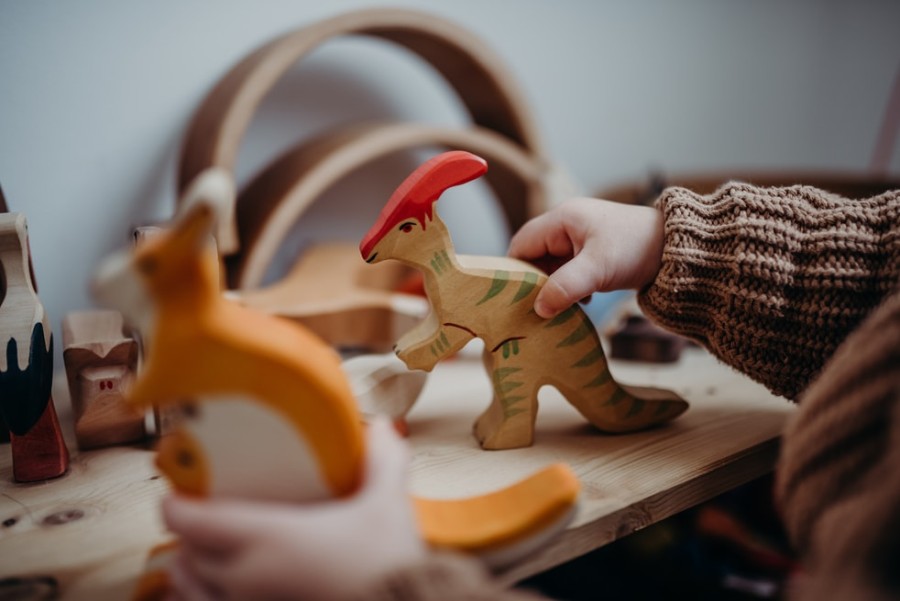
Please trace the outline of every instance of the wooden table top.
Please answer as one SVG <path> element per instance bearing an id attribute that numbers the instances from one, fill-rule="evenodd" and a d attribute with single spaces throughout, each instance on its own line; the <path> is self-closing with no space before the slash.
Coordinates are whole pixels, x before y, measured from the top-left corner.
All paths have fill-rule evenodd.
<path id="1" fill-rule="evenodd" d="M 692 404 L 688 412 L 667 426 L 637 434 L 605 435 L 594 430 L 554 389 L 541 390 L 535 445 L 526 449 L 482 452 L 471 434 L 471 425 L 491 397 L 476 342 L 454 359 L 437 365 L 409 418 L 413 451 L 411 491 L 425 497 L 458 497 L 487 492 L 513 482 L 549 463 L 565 461 L 583 482 L 579 510 L 569 527 L 545 548 L 500 574 L 501 580 L 512 583 L 576 557 L 771 471 L 777 456 L 778 437 L 793 407 L 698 349 L 687 349 L 678 364 L 656 365 L 611 361 L 611 371 L 620 382 L 674 388 Z M 0 455 L 0 594 L 14 587 L 57 588 L 61 599 L 125 599 L 143 566 L 148 548 L 167 538 L 159 518 L 158 501 L 167 483 L 156 475 L 149 446 L 125 446 L 85 452 L 75 450 L 64 377 L 57 377 L 54 395 L 73 455 L 70 473 L 57 480 L 34 484 L 14 484 L 8 446 Z"/>

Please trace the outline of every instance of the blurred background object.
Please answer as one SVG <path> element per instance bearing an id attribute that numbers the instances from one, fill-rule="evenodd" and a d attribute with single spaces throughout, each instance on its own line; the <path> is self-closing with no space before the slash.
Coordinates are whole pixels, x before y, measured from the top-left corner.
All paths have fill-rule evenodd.
<path id="1" fill-rule="evenodd" d="M 710 0 L 628 3 L 573 1 L 562 4 L 522 0 L 511 19 L 509 4 L 498 0 L 461 0 L 451 3 L 406 0 L 393 4 L 429 11 L 458 23 L 483 39 L 502 57 L 525 92 L 550 152 L 589 194 L 639 180 L 653 172 L 672 174 L 749 171 L 866 172 L 871 166 L 900 60 L 900 4 L 889 0 L 854 2 L 803 0 L 791 3 L 721 3 Z M 382 4 L 364 0 L 341 0 L 329 3 L 236 0 L 224 6 L 201 0 L 139 4 L 92 0 L 76 4 L 9 2 L 0 3 L 0 177 L 7 192 L 30 217 L 34 260 L 43 267 L 42 295 L 52 320 L 90 305 L 86 281 L 98 258 L 124 242 L 131 226 L 169 217 L 174 209 L 177 152 L 192 112 L 212 84 L 240 57 L 274 35 L 346 11 Z M 467 115 L 436 73 L 415 57 L 389 44 L 350 38 L 329 42 L 289 73 L 263 102 L 243 142 L 236 171 L 240 184 L 296 141 L 341 122 L 374 119 L 404 119 L 452 126 L 467 122 Z M 273 267 L 273 280 L 308 246 L 316 241 L 357 240 L 393 188 L 421 156 L 375 163 L 335 187 L 306 214 Z M 495 203 L 482 201 L 487 189 L 470 186 L 443 200 L 442 213 L 455 233 L 461 253 L 503 254 L 508 236 Z M 883 173 L 900 173 L 900 156 L 881 153 Z M 609 303 L 600 298 L 588 306 L 595 321 Z"/>

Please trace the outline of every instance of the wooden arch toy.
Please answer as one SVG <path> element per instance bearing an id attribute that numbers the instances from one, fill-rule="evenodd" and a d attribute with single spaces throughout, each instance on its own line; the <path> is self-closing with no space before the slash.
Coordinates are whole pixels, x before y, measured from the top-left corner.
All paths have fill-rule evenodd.
<path id="1" fill-rule="evenodd" d="M 397 44 L 430 63 L 451 85 L 471 115 L 473 126 L 467 129 L 452 129 L 408 123 L 369 123 L 338 128 L 293 147 L 259 173 L 236 198 L 234 211 L 227 208 L 217 236 L 222 253 L 226 255 L 229 288 L 251 288 L 259 286 L 267 267 L 294 221 L 320 194 L 346 174 L 379 157 L 413 147 L 432 146 L 468 149 L 488 158 L 494 167 L 487 181 L 496 194 L 512 231 L 573 189 L 548 157 L 520 90 L 500 59 L 483 41 L 457 25 L 429 13 L 403 9 L 367 9 L 340 15 L 280 36 L 248 55 L 220 79 L 198 108 L 189 127 L 179 167 L 179 198 L 205 172 L 220 170 L 231 178 L 241 139 L 263 97 L 292 65 L 330 39 L 351 35 L 369 36 Z"/>

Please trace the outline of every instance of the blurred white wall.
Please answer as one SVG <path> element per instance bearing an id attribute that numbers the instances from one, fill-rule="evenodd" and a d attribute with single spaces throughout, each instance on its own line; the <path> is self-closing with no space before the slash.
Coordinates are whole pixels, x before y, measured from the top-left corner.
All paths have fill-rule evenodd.
<path id="1" fill-rule="evenodd" d="M 567 167 L 586 192 L 643 176 L 652 168 L 676 172 L 750 168 L 798 168 L 863 172 L 868 168 L 892 83 L 900 63 L 900 1 L 809 0 L 740 2 L 735 0 L 634 1 L 458 0 L 451 2 L 399 0 L 392 5 L 417 7 L 454 20 L 484 38 L 505 60 L 525 92 L 554 157 Z M 380 4 L 363 0 L 265 0 L 122 2 L 114 0 L 56 1 L 0 0 L 0 181 L 12 210 L 26 212 L 41 295 L 57 329 L 64 313 L 92 305 L 86 283 L 99 258 L 126 243 L 130 225 L 167 218 L 173 210 L 174 164 L 181 136 L 194 107 L 216 79 L 241 56 L 276 34 L 347 10 Z M 298 65 L 266 100 L 242 147 L 239 171 L 242 180 L 273 155 L 308 134 L 343 120 L 379 117 L 463 125 L 466 121 L 449 89 L 416 59 L 384 44 L 350 39 L 333 41 Z M 403 173 L 380 174 L 369 171 L 335 189 L 302 219 L 282 259 L 286 260 L 312 238 L 358 239 Z M 459 247 L 466 252 L 503 254 L 507 240 L 489 200 L 462 200 L 450 223 Z M 389 177 L 388 188 L 370 188 L 368 182 L 375 176 Z M 890 170 L 900 174 L 900 156 L 895 152 Z"/>

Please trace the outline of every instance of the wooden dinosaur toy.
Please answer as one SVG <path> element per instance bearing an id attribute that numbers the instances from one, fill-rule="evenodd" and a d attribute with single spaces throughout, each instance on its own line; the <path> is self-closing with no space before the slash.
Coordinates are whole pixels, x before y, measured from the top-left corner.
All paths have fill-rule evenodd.
<path id="1" fill-rule="evenodd" d="M 149 338 L 144 365 L 127 397 L 135 407 L 182 405 L 183 419 L 178 429 L 160 441 L 156 463 L 178 492 L 201 496 L 230 496 L 300 503 L 351 495 L 360 483 L 365 451 L 362 420 L 336 351 L 299 324 L 240 305 L 221 294 L 218 256 L 209 236 L 214 222 L 213 212 L 201 203 L 180 216 L 172 228 L 152 237 L 130 253 L 109 258 L 98 271 L 94 293 L 104 303 L 116 307 Z M 458 500 L 415 499 L 415 505 L 423 538 L 434 546 L 470 552 L 496 564 L 510 561 L 559 531 L 573 514 L 579 484 L 566 465 L 554 464 L 509 487 L 483 496 Z M 152 554 L 148 571 L 137 587 L 137 599 L 161 598 L 166 588 L 161 568 L 171 550 L 164 548 Z"/>
<path id="2" fill-rule="evenodd" d="M 0 413 L 10 432 L 14 479 L 20 482 L 31 482 L 62 476 L 68 468 L 69 456 L 62 434 L 51 394 L 53 367 L 53 339 L 49 320 L 35 288 L 28 241 L 26 217 L 20 213 L 0 213 L 0 339 L 4 345 L 0 357 Z"/>
<path id="3" fill-rule="evenodd" d="M 494 400 L 474 424 L 475 435 L 484 449 L 505 449 L 528 446 L 533 442 L 539 388 L 548 384 L 556 387 L 589 422 L 604 432 L 627 432 L 646 428 L 675 418 L 687 409 L 687 403 L 670 391 L 620 385 L 610 374 L 599 336 L 587 315 L 576 304 L 550 320 L 541 319 L 533 310 L 534 297 L 547 280 L 545 273 L 527 263 L 510 258 L 456 256 L 449 233 L 435 210 L 435 202 L 446 189 L 476 179 L 487 171 L 486 161 L 465 151 L 450 151 L 437 156 L 421 165 L 397 188 L 360 244 L 361 257 L 370 264 L 394 258 L 422 271 L 432 310 L 426 319 L 399 339 L 394 350 L 410 369 L 430 370 L 442 359 L 459 350 L 476 336 L 484 341 L 483 361 L 494 388 Z"/>

